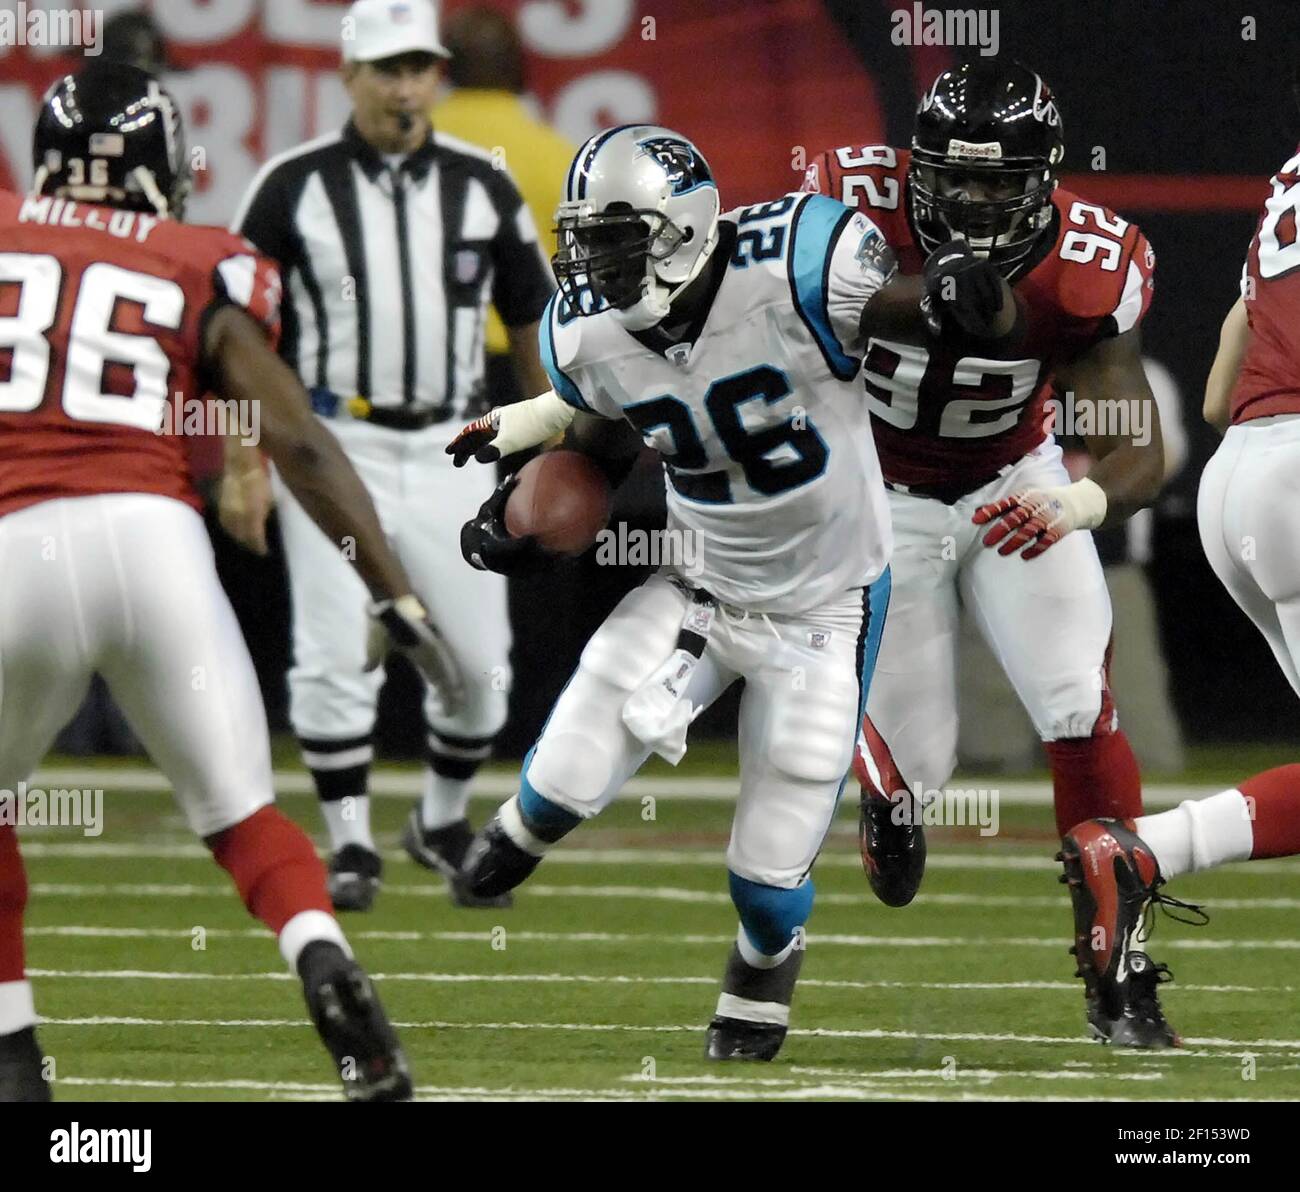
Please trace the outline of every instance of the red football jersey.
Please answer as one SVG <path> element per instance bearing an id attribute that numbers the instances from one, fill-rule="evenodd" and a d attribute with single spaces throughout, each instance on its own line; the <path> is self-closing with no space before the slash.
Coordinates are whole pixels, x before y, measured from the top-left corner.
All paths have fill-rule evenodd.
<path id="1" fill-rule="evenodd" d="M 979 486 L 1041 443 L 1049 432 L 1045 402 L 1053 393 L 1053 373 L 1103 337 L 1129 330 L 1145 316 L 1153 291 L 1154 252 L 1138 227 L 1058 187 L 1053 196 L 1055 242 L 1013 286 L 1025 306 L 1026 336 L 1022 358 L 999 360 L 962 355 L 932 340 L 905 343 L 873 338 L 868 345 L 863 372 L 882 469 L 887 480 L 905 486 L 942 486 L 964 492 Z M 822 193 L 864 212 L 877 224 L 898 257 L 903 273 L 921 273 L 925 255 L 916 240 L 908 214 L 906 193 L 909 152 L 885 146 L 845 147 L 819 155 L 807 169 L 803 189 Z"/>
<path id="2" fill-rule="evenodd" d="M 205 429 L 201 339 L 208 311 L 232 302 L 248 310 L 274 337 L 278 331 L 280 280 L 278 270 L 240 237 L 218 228 L 185 225 L 142 213 L 46 197 L 26 198 L 0 191 L 0 516 L 42 500 L 112 492 L 149 492 L 200 505 L 191 476 L 186 436 Z"/>
<path id="3" fill-rule="evenodd" d="M 1242 289 L 1251 335 L 1230 399 L 1231 420 L 1234 424 L 1265 416 L 1300 413 L 1300 236 L 1297 229 L 1297 209 L 1300 205 L 1300 149 L 1271 180 L 1271 192 L 1249 249 L 1242 279 Z"/>

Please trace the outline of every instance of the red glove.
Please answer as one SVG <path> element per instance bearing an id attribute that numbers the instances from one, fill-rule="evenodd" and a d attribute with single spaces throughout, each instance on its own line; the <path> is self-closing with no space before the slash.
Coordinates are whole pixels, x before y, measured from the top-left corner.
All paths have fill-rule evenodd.
<path id="1" fill-rule="evenodd" d="M 1029 489 L 981 506 L 973 513 L 972 520 L 977 525 L 991 525 L 983 540 L 985 546 L 998 548 L 999 554 L 1005 556 L 1020 552 L 1025 560 L 1036 558 L 1074 529 L 1093 529 L 1104 520 L 1107 507 L 1105 492 L 1094 482 L 1086 478 L 1071 485 L 1048 489 Z"/>

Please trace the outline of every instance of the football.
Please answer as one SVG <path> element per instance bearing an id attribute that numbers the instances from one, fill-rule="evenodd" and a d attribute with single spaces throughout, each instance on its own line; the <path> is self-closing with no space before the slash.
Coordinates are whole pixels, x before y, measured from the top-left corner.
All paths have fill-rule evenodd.
<path id="1" fill-rule="evenodd" d="M 606 478 L 597 465 L 581 453 L 568 450 L 554 450 L 535 457 L 520 470 L 517 483 L 505 505 L 505 525 L 510 534 L 516 537 L 534 536 L 545 550 L 558 554 L 576 556 L 591 546 L 600 530 L 606 526 L 611 512 L 611 490 Z"/>

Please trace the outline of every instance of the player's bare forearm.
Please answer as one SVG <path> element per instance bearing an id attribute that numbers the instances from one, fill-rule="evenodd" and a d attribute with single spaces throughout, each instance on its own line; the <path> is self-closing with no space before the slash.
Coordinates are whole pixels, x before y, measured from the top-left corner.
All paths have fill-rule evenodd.
<path id="1" fill-rule="evenodd" d="M 225 398 L 260 405 L 261 448 L 274 462 L 284 482 L 309 515 L 348 558 L 376 599 L 387 599 L 411 593 L 411 584 L 401 565 L 387 544 L 370 496 L 333 436 L 319 423 L 297 378 L 270 346 L 260 328 L 246 313 L 228 306 L 209 319 L 204 346 L 217 391 Z"/>
<path id="2" fill-rule="evenodd" d="M 1164 478 L 1164 452 L 1158 409 L 1143 368 L 1139 333 L 1136 328 L 1098 343 L 1057 377 L 1061 387 L 1072 393 L 1071 411 L 1081 426 L 1092 430 L 1082 435 L 1095 462 L 1087 476 L 1106 493 L 1106 514 L 1102 527 L 1117 525 L 1152 503 L 1159 494 Z"/>
<path id="3" fill-rule="evenodd" d="M 1239 298 L 1230 309 L 1222 325 L 1217 353 L 1207 379 L 1203 407 L 1203 418 L 1221 434 L 1226 430 L 1230 420 L 1230 399 L 1249 341 L 1250 331 L 1244 298 Z"/>
<path id="4" fill-rule="evenodd" d="M 507 329 L 507 336 L 515 369 L 524 394 L 529 397 L 545 392 L 551 385 L 541 361 L 539 345 L 539 322 L 534 322 L 525 326 Z"/>
<path id="5" fill-rule="evenodd" d="M 906 342 L 924 342 L 932 333 L 922 306 L 926 293 L 926 281 L 922 275 L 906 275 L 899 273 L 889 280 L 864 306 L 859 327 L 864 340 L 873 337 L 902 340 Z M 1002 298 L 1001 307 L 991 321 L 989 337 L 971 342 L 984 354 L 995 357 L 1008 355 L 1018 349 L 1023 323 L 1021 302 L 1005 279 L 997 278 Z"/>
<path id="6" fill-rule="evenodd" d="M 868 300 L 863 309 L 860 329 L 863 340 L 873 338 L 912 340 L 927 335 L 927 327 L 921 308 L 921 302 L 925 295 L 924 279 L 919 275 L 907 275 L 898 272 Z"/>

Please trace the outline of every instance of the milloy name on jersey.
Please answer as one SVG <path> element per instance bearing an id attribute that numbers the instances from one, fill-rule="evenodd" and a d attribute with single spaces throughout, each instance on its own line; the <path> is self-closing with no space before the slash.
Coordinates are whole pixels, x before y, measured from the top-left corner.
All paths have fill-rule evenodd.
<path id="1" fill-rule="evenodd" d="M 722 601 L 760 612 L 797 614 L 843 591 L 874 581 L 886 567 L 892 544 L 887 505 L 862 389 L 855 382 L 864 346 L 858 331 L 862 308 L 895 271 L 892 251 L 871 219 L 823 196 L 793 194 L 721 215 L 716 266 L 706 274 L 716 287 L 694 344 L 664 357 L 624 327 L 610 311 L 575 318 L 559 295 L 553 297 L 541 324 L 542 357 L 557 393 L 576 408 L 610 418 L 626 418 L 664 458 L 669 529 L 694 535 L 704 564 L 690 578 Z"/>

